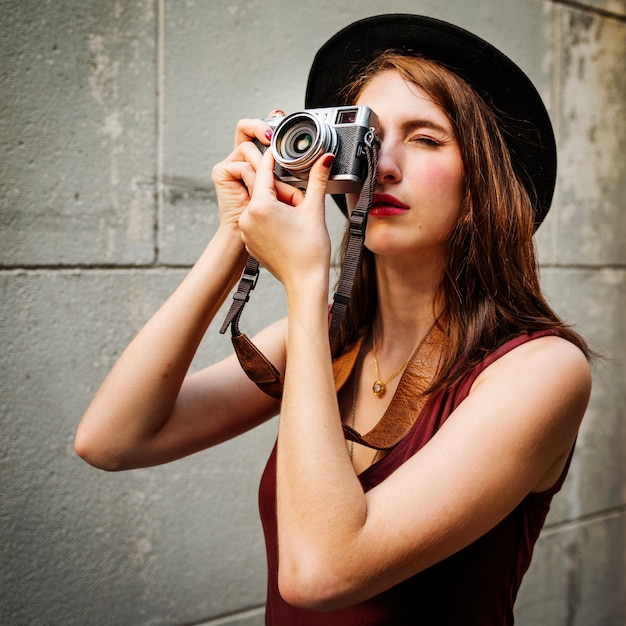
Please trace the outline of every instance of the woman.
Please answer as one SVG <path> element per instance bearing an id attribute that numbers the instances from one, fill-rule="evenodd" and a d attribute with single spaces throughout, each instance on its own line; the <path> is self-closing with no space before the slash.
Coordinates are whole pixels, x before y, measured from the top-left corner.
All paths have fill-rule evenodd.
<path id="1" fill-rule="evenodd" d="M 274 178 L 272 151 L 261 154 L 252 139 L 268 145 L 271 132 L 265 122 L 245 119 L 238 124 L 234 152 L 213 170 L 222 224 L 189 275 L 131 343 L 102 386 L 82 420 L 76 436 L 76 452 L 95 466 L 113 470 L 164 463 L 234 437 L 280 412 L 278 440 L 263 477 L 260 494 L 269 565 L 267 624 L 513 624 L 513 603 L 552 498 L 563 482 L 590 392 L 589 354 L 582 339 L 565 327 L 545 303 L 538 282 L 531 235 L 550 205 L 555 176 L 553 135 L 540 98 L 521 70 L 490 45 L 455 26 L 420 16 L 392 15 L 364 19 L 339 32 L 319 51 L 310 74 L 307 107 L 354 103 L 372 108 L 378 118 L 378 166 L 363 255 L 348 310 L 332 353 L 328 340 L 328 291 L 330 248 L 323 203 L 333 155 L 324 153 L 311 168 L 306 194 Z M 260 333 L 253 342 L 283 375 L 281 401 L 262 392 L 245 374 L 234 356 L 187 377 L 186 372 L 204 333 L 243 269 L 247 250 L 284 284 L 289 315 Z M 357 197 L 337 198 L 342 210 L 352 211 Z"/>

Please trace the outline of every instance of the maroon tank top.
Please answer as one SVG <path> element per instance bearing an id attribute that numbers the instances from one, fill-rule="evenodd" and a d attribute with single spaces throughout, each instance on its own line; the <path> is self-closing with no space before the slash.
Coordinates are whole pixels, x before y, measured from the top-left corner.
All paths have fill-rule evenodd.
<path id="1" fill-rule="evenodd" d="M 505 518 L 489 532 L 462 550 L 386 591 L 366 601 L 342 610 L 326 612 L 313 612 L 289 606 L 280 596 L 277 585 L 278 561 L 276 510 L 276 448 L 269 459 L 260 483 L 259 504 L 265 537 L 268 563 L 268 589 L 266 611 L 266 624 L 274 626 L 296 626 L 321 625 L 354 626 L 392 625 L 499 626 L 514 624 L 513 607 L 522 578 L 529 566 L 533 548 L 547 515 L 552 497 L 561 488 L 569 466 L 569 461 L 555 485 L 548 491 L 530 494 Z M 429 441 L 452 412 L 467 396 L 474 381 L 487 366 L 514 348 L 534 338 L 557 333 L 548 330 L 518 337 L 503 345 L 478 366 L 453 389 L 435 394 L 428 399 L 419 417 L 403 440 L 381 460 L 360 474 L 359 478 L 365 492 L 380 483 Z"/>

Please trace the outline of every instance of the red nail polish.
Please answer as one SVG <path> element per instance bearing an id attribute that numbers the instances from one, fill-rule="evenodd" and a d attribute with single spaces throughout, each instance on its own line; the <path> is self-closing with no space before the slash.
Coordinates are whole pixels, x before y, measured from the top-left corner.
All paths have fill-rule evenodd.
<path id="1" fill-rule="evenodd" d="M 273 134 L 272 130 L 270 129 L 269 129 L 265 132 L 265 136 L 269 142 L 270 141 L 271 141 Z"/>
<path id="2" fill-rule="evenodd" d="M 335 156 L 331 154 L 328 154 L 328 155 L 324 157 L 323 164 L 325 167 L 330 168 L 334 162 L 335 158 Z"/>

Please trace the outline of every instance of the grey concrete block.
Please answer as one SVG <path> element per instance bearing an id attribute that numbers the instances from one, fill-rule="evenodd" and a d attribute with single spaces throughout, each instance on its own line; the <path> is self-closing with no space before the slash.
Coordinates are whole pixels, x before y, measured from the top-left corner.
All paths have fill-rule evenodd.
<path id="1" fill-rule="evenodd" d="M 522 585 L 516 607 L 516 624 L 523 626 L 621 626 L 626 622 L 624 587 L 624 561 L 626 520 L 623 511 L 601 515 L 588 521 L 546 530 L 536 545 L 534 561 Z"/>
<path id="2" fill-rule="evenodd" d="M 155 88 L 155 45 L 151 35 L 155 28 L 154 3 L 147 0 L 129 3 L 91 1 L 79 3 L 3 2 L 0 44 L 1 115 L 4 121 L 0 142 L 2 154 L 0 197 L 0 261 L 5 265 L 132 264 L 152 262 L 154 255 Z"/>
<path id="3" fill-rule="evenodd" d="M 164 264 L 183 265 L 191 265 L 196 261 L 219 226 L 219 214 L 214 187 L 210 181 L 177 177 L 164 180 L 163 193 L 162 227 L 159 231 L 159 261 Z"/>
<path id="4" fill-rule="evenodd" d="M 560 315 L 585 337 L 591 347 L 602 355 L 593 366 L 593 386 L 591 400 L 580 430 L 576 451 L 569 475 L 561 493 L 555 499 L 549 520 L 554 521 L 582 516 L 624 505 L 623 481 L 626 475 L 625 454 L 626 431 L 624 423 L 623 404 L 624 382 L 626 378 L 626 328 L 624 318 L 626 307 L 626 273 L 622 270 L 568 270 L 555 268 L 543 271 L 543 282 L 546 292 Z"/>
<path id="5" fill-rule="evenodd" d="M 623 70 L 623 60 L 626 56 L 626 40 L 622 23 L 570 7 L 557 5 L 556 38 L 560 72 L 555 78 L 558 95 L 558 142 L 560 150 L 559 182 L 556 205 L 552 216 L 553 260 L 562 264 L 623 265 L 626 261 L 626 214 L 622 203 L 626 193 L 626 166 L 623 159 L 615 157 L 626 152 L 626 136 L 623 131 L 626 118 L 626 80 Z"/>

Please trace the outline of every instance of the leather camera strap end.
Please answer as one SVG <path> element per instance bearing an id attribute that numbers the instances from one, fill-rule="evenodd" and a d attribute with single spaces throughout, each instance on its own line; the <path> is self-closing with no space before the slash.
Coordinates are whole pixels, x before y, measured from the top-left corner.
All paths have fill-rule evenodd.
<path id="1" fill-rule="evenodd" d="M 234 349 L 242 368 L 249 378 L 265 393 L 276 399 L 280 399 L 282 395 L 283 384 L 281 379 L 281 375 L 277 368 L 263 355 L 245 334 L 239 334 L 231 338 Z"/>

